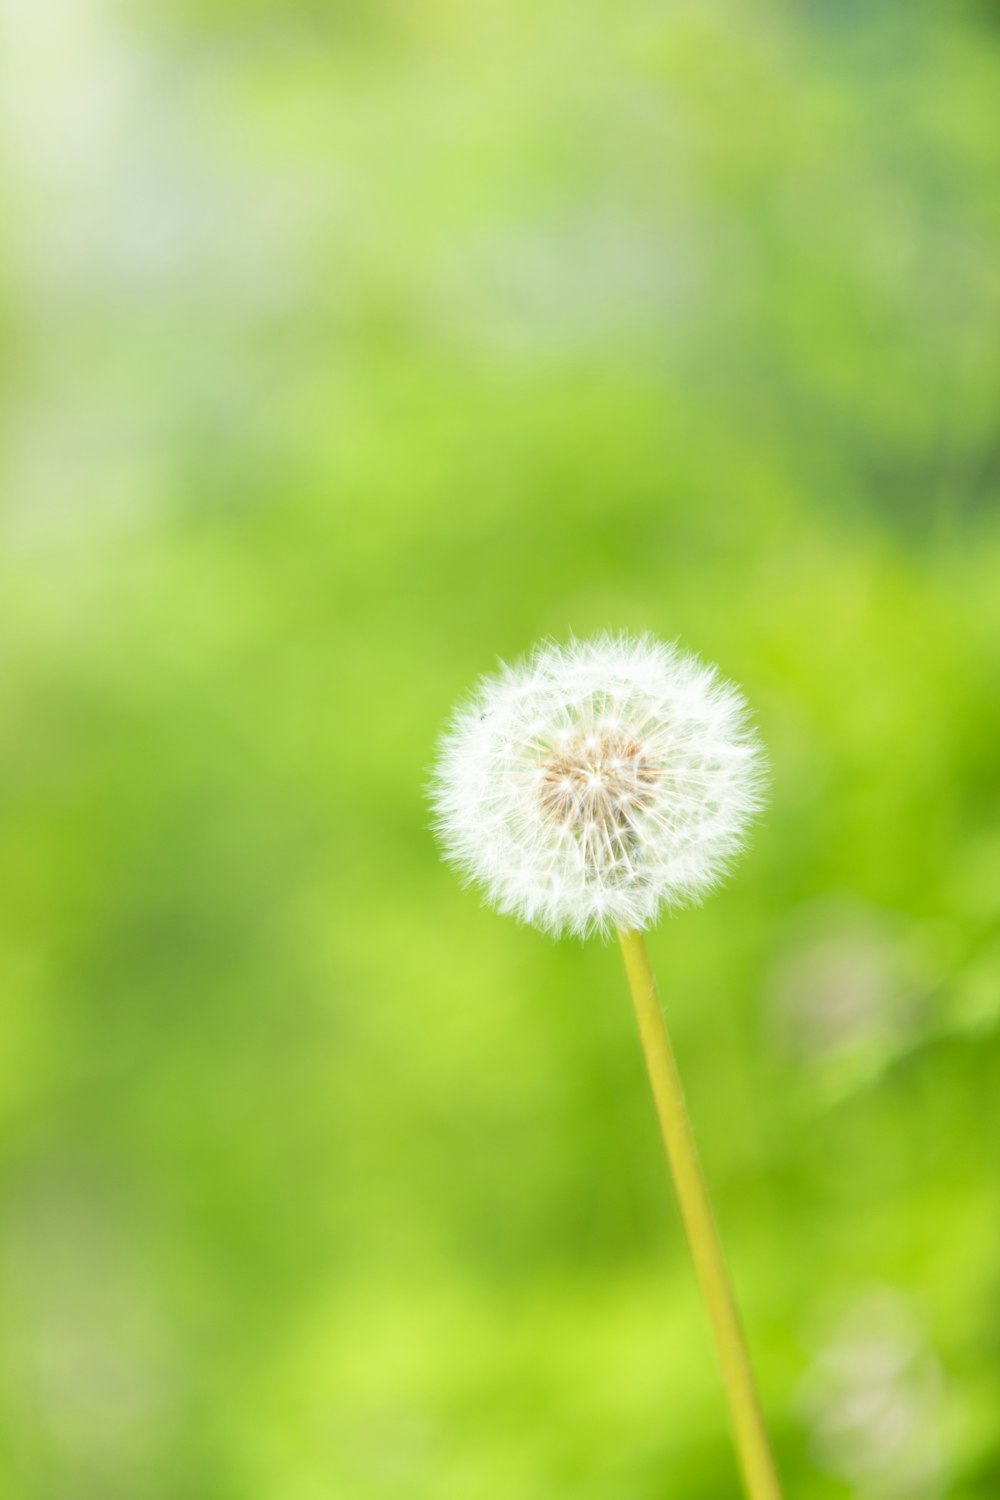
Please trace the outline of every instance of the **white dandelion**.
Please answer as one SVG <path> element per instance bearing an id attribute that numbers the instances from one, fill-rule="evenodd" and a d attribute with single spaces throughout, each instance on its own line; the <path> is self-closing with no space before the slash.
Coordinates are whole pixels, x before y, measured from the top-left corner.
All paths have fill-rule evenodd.
<path id="1" fill-rule="evenodd" d="M 530 658 L 481 681 L 470 703 L 458 711 L 441 744 L 433 791 L 437 829 L 446 855 L 468 878 L 480 884 L 494 907 L 551 932 L 589 933 L 649 927 L 664 908 L 697 899 L 718 881 L 743 841 L 745 828 L 761 801 L 762 755 L 741 694 L 695 657 L 648 637 L 604 636 L 565 645 L 541 645 Z"/>
<path id="2" fill-rule="evenodd" d="M 716 1344 L 739 1464 L 749 1500 L 780 1500 L 779 1484 L 686 1106 L 642 933 L 664 908 L 700 897 L 724 873 L 761 801 L 763 757 L 740 694 L 695 658 L 656 640 L 604 634 L 588 641 L 541 645 L 530 659 L 481 682 L 471 701 L 457 712 L 441 743 L 431 794 L 444 853 L 468 879 L 479 883 L 493 906 L 551 932 L 600 933 L 617 928 L 662 1134 L 691 1251 Z"/>

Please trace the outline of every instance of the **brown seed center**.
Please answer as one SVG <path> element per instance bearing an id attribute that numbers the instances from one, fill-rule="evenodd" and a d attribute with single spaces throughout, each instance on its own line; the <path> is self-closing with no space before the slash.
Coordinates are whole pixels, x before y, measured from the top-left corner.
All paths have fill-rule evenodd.
<path id="1" fill-rule="evenodd" d="M 597 827 L 610 836 L 627 830 L 631 825 L 633 814 L 650 805 L 653 789 L 661 773 L 639 743 L 627 736 L 596 733 L 575 738 L 553 750 L 543 764 L 540 797 L 543 810 L 556 822 L 584 830 Z"/>

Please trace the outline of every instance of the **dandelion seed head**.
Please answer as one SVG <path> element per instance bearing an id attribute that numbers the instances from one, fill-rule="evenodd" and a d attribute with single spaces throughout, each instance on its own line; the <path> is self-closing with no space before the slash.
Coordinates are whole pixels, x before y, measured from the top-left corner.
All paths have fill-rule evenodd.
<path id="1" fill-rule="evenodd" d="M 718 881 L 743 841 L 746 825 L 761 803 L 763 753 L 747 721 L 743 696 L 695 657 L 652 638 L 601 635 L 589 640 L 539 646 L 531 657 L 481 681 L 470 703 L 458 710 L 441 742 L 431 793 L 437 830 L 445 855 L 500 910 L 554 933 L 606 932 L 614 928 L 645 928 L 666 907 L 696 900 Z"/>

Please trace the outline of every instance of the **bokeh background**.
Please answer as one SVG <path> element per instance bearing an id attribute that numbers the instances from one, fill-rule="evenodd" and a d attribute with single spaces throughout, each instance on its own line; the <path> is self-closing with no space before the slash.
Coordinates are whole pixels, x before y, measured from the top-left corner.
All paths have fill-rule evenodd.
<path id="1" fill-rule="evenodd" d="M 1000 1493 L 1000 701 L 1000 10 L 983 0 L 664 0 L 325 5 L 297 0 L 10 0 L 3 17 L 0 972 L 0 1495 L 20 1500 L 714 1500 L 738 1494 L 712 1354 L 667 1183 L 617 952 L 598 943 L 555 942 L 485 911 L 437 860 L 422 792 L 440 724 L 477 676 L 547 635 L 644 628 L 699 651 L 746 688 L 773 762 L 773 803 L 734 879 L 710 904 L 666 920 L 651 941 L 790 1497 L 992 1500 Z"/>

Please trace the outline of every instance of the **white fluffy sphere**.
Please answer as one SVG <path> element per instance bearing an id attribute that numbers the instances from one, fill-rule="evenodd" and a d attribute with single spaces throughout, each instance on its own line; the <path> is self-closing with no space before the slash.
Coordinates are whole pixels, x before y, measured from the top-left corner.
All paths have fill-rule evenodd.
<path id="1" fill-rule="evenodd" d="M 699 898 L 724 873 L 762 799 L 763 757 L 741 694 L 693 656 L 646 636 L 635 638 L 601 635 L 589 640 L 539 646 L 530 658 L 481 681 L 470 703 L 459 709 L 441 742 L 431 793 L 436 827 L 446 856 L 497 908 L 553 933 L 645 928 L 667 906 Z"/>

